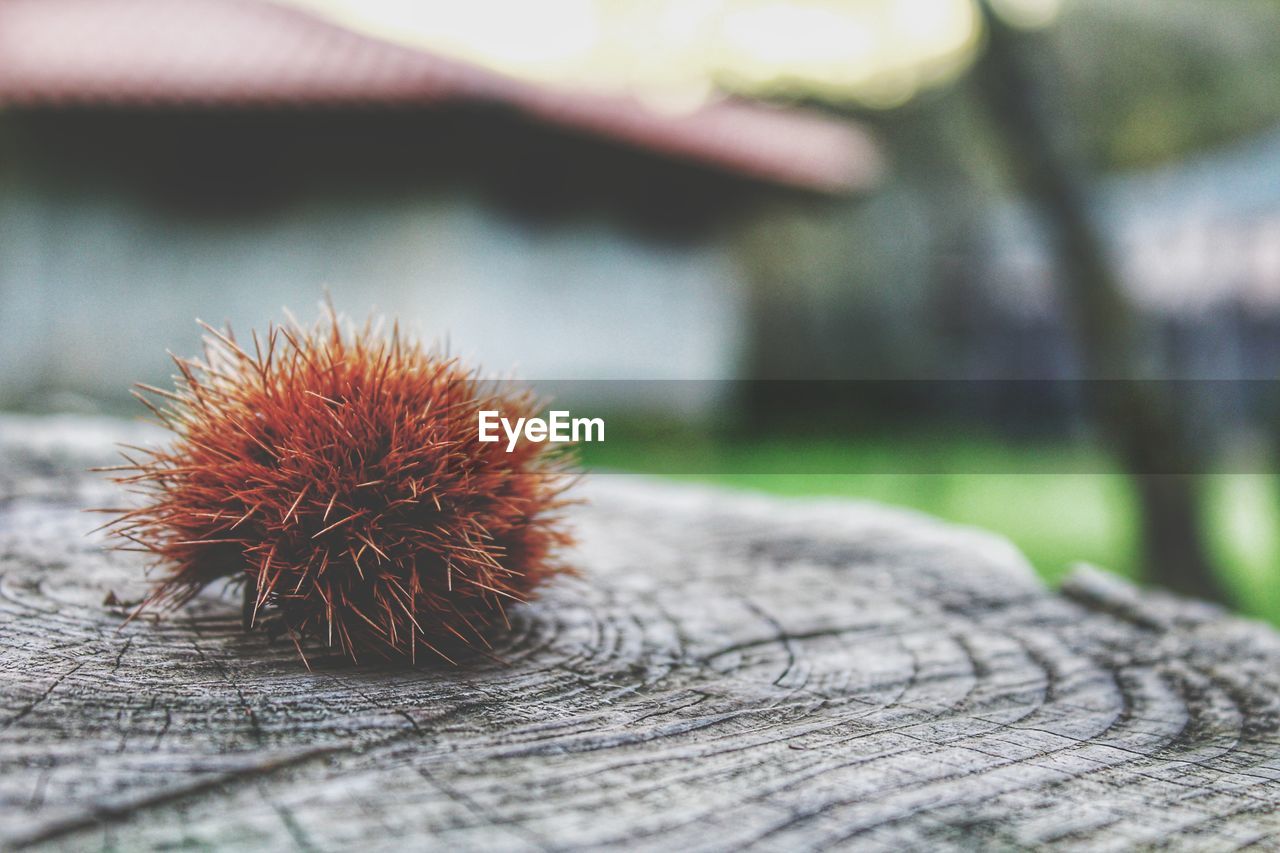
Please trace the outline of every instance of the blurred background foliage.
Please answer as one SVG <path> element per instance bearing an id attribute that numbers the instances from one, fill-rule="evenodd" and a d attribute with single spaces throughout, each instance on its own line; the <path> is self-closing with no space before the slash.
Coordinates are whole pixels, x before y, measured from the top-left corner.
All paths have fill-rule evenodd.
<path id="1" fill-rule="evenodd" d="M 369 33 L 471 60 L 526 78 L 611 91 L 629 89 L 676 110 L 723 91 L 778 100 L 809 100 L 852 111 L 898 107 L 927 92 L 954 85 L 984 48 L 983 16 L 976 0 L 546 0 L 540 3 L 363 0 L 289 0 Z M 993 11 L 1018 25 L 1046 29 L 1071 113 L 1094 161 L 1106 168 L 1148 167 L 1270 128 L 1280 119 L 1280 2 L 1258 0 L 994 0 Z"/>
<path id="2" fill-rule="evenodd" d="M 1070 114 L 1076 118 L 1093 160 L 1106 168 L 1131 168 L 1158 165 L 1274 127 L 1280 117 L 1280 4 L 1271 0 L 1226 0 L 1217 4 L 1200 0 L 1162 0 L 1158 2 L 1109 2 L 1105 0 L 1069 0 L 1051 34 L 1057 61 L 1062 69 Z"/>

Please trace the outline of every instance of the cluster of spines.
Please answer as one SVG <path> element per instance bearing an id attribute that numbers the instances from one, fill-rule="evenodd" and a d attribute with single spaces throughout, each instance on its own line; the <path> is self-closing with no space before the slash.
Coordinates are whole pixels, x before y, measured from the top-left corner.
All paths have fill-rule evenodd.
<path id="1" fill-rule="evenodd" d="M 527 599 L 541 582 L 564 569 L 555 554 L 570 541 L 562 514 L 569 477 L 563 457 L 529 441 L 514 447 L 477 441 L 477 415 L 482 408 L 529 416 L 538 406 L 527 393 L 505 391 L 451 360 L 403 340 L 397 327 L 387 336 L 371 323 L 354 332 L 334 316 L 310 330 L 292 322 L 252 337 L 252 348 L 243 348 L 232 333 L 208 327 L 203 359 L 173 358 L 178 370 L 175 391 L 140 385 L 136 395 L 175 437 L 167 449 L 127 448 L 116 479 L 141 495 L 141 505 L 115 512 L 110 528 L 131 547 L 151 553 L 163 572 L 144 606 L 179 606 L 213 582 L 229 578 L 245 582 L 247 623 L 258 625 L 264 609 L 300 644 L 316 639 L 349 655 L 417 656 L 419 646 L 449 660 L 452 648 L 485 646 L 489 629 L 507 619 L 506 604 Z"/>

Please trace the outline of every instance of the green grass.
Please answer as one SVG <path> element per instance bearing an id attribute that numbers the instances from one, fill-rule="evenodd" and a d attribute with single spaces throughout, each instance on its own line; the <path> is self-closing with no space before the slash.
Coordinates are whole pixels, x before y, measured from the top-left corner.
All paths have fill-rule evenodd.
<path id="1" fill-rule="evenodd" d="M 649 444 L 626 442 L 582 446 L 582 459 L 586 466 L 640 472 L 792 497 L 833 496 L 871 500 L 917 509 L 941 518 L 998 532 L 1016 543 L 1048 582 L 1058 582 L 1077 562 L 1088 562 L 1133 579 L 1139 566 L 1138 515 L 1130 482 L 1102 455 L 1059 445 L 1017 445 L 969 437 L 908 436 L 843 443 L 797 439 L 771 439 L 710 442 L 693 438 Z M 1280 543 L 1277 498 L 1280 484 L 1266 475 L 1217 474 L 1208 476 L 1204 519 L 1213 555 L 1239 611 L 1280 624 Z"/>

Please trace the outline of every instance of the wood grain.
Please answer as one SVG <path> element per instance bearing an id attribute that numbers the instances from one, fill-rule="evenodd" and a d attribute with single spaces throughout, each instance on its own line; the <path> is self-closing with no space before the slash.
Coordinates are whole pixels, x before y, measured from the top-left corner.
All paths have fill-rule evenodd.
<path id="1" fill-rule="evenodd" d="M 1142 593 L 1097 571 L 1080 571 L 1060 594 L 1046 592 L 1018 552 L 996 537 L 873 505 L 837 502 L 788 503 L 620 476 L 593 478 L 578 516 L 580 578 L 557 581 L 537 603 L 521 609 L 498 651 L 507 664 L 370 669 L 324 659 L 308 673 L 289 644 L 242 634 L 235 597 L 210 593 L 172 618 L 120 625 L 122 610 L 103 601 L 137 599 L 143 588 L 137 555 L 105 552 L 84 506 L 119 503 L 113 487 L 82 469 L 109 459 L 113 440 L 148 440 L 144 430 L 104 420 L 0 418 L 0 846 L 123 849 L 178 846 L 320 850 L 478 849 L 775 850 L 837 846 L 865 849 L 1077 848 L 1280 849 L 1280 637 L 1271 629 L 1225 616 L 1211 607 Z"/>

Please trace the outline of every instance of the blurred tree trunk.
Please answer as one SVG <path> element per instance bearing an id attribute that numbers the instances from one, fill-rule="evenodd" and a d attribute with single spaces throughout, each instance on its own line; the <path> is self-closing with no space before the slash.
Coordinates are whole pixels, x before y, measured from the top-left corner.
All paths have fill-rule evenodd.
<path id="1" fill-rule="evenodd" d="M 989 42 L 976 70 L 975 80 L 1004 141 L 1008 160 L 1021 190 L 1035 206 L 1046 228 L 1064 303 L 1077 340 L 1095 416 L 1133 479 L 1140 507 L 1145 578 L 1185 594 L 1217 600 L 1224 598 L 1206 548 L 1201 521 L 1199 457 L 1180 425 L 1172 395 L 1158 380 L 1140 381 L 1138 321 L 1091 216 L 1086 194 L 1087 172 L 1060 116 L 1056 114 L 1050 72 L 1041 65 L 1049 52 L 1042 35 L 1016 30 L 1001 20 L 983 0 Z"/>

